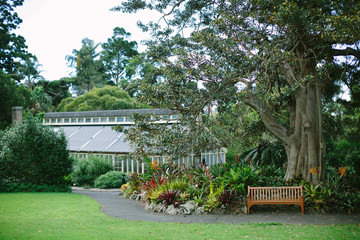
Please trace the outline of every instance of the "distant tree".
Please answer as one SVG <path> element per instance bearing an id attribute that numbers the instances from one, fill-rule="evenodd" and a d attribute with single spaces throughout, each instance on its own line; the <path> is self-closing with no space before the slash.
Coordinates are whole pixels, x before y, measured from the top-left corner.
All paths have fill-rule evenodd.
<path id="1" fill-rule="evenodd" d="M 126 72 L 132 77 L 129 79 L 122 79 L 120 82 L 120 87 L 125 90 L 129 92 L 130 96 L 134 96 L 140 94 L 140 86 L 144 83 L 152 85 L 158 84 L 164 78 L 164 74 L 160 68 L 161 64 L 155 59 L 146 55 L 142 53 L 135 56 L 129 60 L 129 64 L 126 69 Z"/>
<path id="2" fill-rule="evenodd" d="M 31 93 L 27 88 L 22 85 L 18 86 L 15 80 L 14 80 L 8 75 L 0 71 L 0 94 L 1 98 L 0 105 L 0 130 L 4 129 L 11 124 L 12 118 L 12 106 L 23 106 L 24 109 L 26 109 L 30 106 L 31 98 Z"/>
<path id="3" fill-rule="evenodd" d="M 69 80 L 65 78 L 61 78 L 63 79 L 53 81 L 41 80 L 36 83 L 36 86 L 40 86 L 43 87 L 44 91 L 51 97 L 52 104 L 55 108 L 56 109 L 58 105 L 62 100 L 66 98 L 71 97 L 71 95 L 69 91 L 69 85 L 71 84 Z"/>
<path id="4" fill-rule="evenodd" d="M 22 21 L 14 10 L 17 6 L 21 6 L 24 0 L 1 0 L 0 3 L 0 69 L 5 73 L 13 73 L 18 66 L 17 59 L 25 59 L 31 55 L 26 50 L 27 48 L 24 37 L 11 32 L 15 30 Z"/>
<path id="5" fill-rule="evenodd" d="M 131 41 L 125 40 L 130 37 L 130 33 L 126 32 L 124 28 L 116 27 L 113 31 L 113 36 L 107 40 L 107 42 L 102 44 L 103 49 L 101 53 L 101 59 L 105 66 L 106 72 L 110 75 L 112 80 L 117 84 L 119 83 L 122 77 L 129 77 L 130 73 L 125 71 L 129 63 L 129 61 L 132 57 L 137 55 L 138 53 L 136 49 L 137 47 L 137 41 Z"/>
<path id="6" fill-rule="evenodd" d="M 26 85 L 31 92 L 35 86 L 35 82 L 36 80 L 45 79 L 40 75 L 40 71 L 39 69 L 42 65 L 37 62 L 39 61 L 35 58 L 37 57 L 28 57 L 24 62 L 19 65 L 18 70 L 21 77 L 20 79 L 24 80 Z"/>
<path id="7" fill-rule="evenodd" d="M 43 87 L 41 86 L 36 86 L 32 92 L 31 101 L 32 101 L 32 105 L 30 110 L 35 114 L 43 111 L 47 112 L 52 110 L 54 108 L 52 105 L 52 100 L 50 96 L 45 92 Z"/>
<path id="8" fill-rule="evenodd" d="M 106 86 L 102 88 L 95 88 L 84 94 L 76 98 L 67 98 L 61 101 L 61 102 L 58 106 L 58 111 L 62 112 L 69 111 L 85 111 L 108 110 L 131 109 L 142 108 L 147 107 L 143 104 L 139 104 L 135 98 L 131 98 L 127 92 L 115 86 Z"/>
<path id="9" fill-rule="evenodd" d="M 97 51 L 99 44 L 95 44 L 94 41 L 87 38 L 82 40 L 82 46 L 80 50 L 73 49 L 73 55 L 66 56 L 69 66 L 70 66 L 76 69 L 76 76 L 74 84 L 77 87 L 78 95 L 80 95 L 90 90 L 95 87 L 103 87 L 106 83 L 106 79 L 105 68 L 102 62 L 98 59 L 99 55 Z"/>

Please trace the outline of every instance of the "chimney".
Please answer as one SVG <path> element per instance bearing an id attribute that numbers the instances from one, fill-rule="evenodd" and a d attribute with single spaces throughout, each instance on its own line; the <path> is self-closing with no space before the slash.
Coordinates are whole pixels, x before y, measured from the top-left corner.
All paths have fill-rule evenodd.
<path id="1" fill-rule="evenodd" d="M 21 106 L 13 106 L 12 109 L 12 123 L 14 124 L 18 123 L 22 123 L 22 113 L 23 107 Z"/>

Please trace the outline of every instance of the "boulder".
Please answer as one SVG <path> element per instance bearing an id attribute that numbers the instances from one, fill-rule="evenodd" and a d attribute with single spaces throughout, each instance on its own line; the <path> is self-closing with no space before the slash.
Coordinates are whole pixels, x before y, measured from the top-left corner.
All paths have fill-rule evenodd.
<path id="1" fill-rule="evenodd" d="M 189 215 L 193 213 L 195 210 L 196 205 L 194 201 L 188 201 L 184 204 L 180 205 L 181 212 L 185 215 Z"/>
<path id="2" fill-rule="evenodd" d="M 204 214 L 205 210 L 204 212 L 204 207 L 198 207 L 196 210 L 196 214 L 199 215 L 200 215 Z"/>
<path id="3" fill-rule="evenodd" d="M 166 214 L 171 215 L 177 215 L 178 211 L 173 205 L 169 205 L 165 212 Z"/>

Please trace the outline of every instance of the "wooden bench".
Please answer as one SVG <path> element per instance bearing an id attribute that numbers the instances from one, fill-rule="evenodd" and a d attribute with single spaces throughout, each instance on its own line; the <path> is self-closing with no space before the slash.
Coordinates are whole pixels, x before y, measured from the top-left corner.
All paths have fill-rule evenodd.
<path id="1" fill-rule="evenodd" d="M 248 186 L 247 205 L 247 210 L 249 215 L 250 211 L 250 208 L 255 205 L 283 204 L 295 204 L 301 207 L 302 214 L 304 214 L 304 209 L 303 190 L 302 186 L 296 187 L 252 187 Z"/>

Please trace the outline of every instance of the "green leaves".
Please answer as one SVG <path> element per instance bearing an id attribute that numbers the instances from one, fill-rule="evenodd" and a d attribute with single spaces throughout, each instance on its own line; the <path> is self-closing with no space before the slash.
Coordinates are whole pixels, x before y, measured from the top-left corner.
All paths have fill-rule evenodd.
<path id="1" fill-rule="evenodd" d="M 124 30 L 126 29 L 117 27 L 114 29 L 114 33 L 112 37 L 108 38 L 107 42 L 102 44 L 101 59 L 105 65 L 106 71 L 110 76 L 113 81 L 117 84 L 120 82 L 121 78 L 125 76 L 128 78 L 134 73 L 128 72 L 124 73 L 124 72 L 129 64 L 130 59 L 138 54 L 137 49 L 136 51 L 137 45 L 137 41 L 131 41 L 125 40 L 132 35 Z"/>
<path id="2" fill-rule="evenodd" d="M 95 88 L 88 92 L 76 98 L 67 98 L 61 101 L 58 107 L 58 111 L 86 111 L 107 110 L 130 109 L 142 108 L 147 107 L 142 104 L 137 103 L 136 99 L 130 97 L 127 92 L 115 86 L 106 86 L 102 88 Z"/>
<path id="3" fill-rule="evenodd" d="M 24 120 L 24 124 L 18 124 L 13 126 L 0 134 L 0 173 L 1 179 L 10 182 L 14 182 L 20 184 L 48 185 L 61 186 L 68 183 L 63 178 L 71 172 L 71 168 L 72 160 L 67 149 L 67 141 L 64 134 L 55 132 L 51 128 L 44 126 L 33 118 Z"/>

